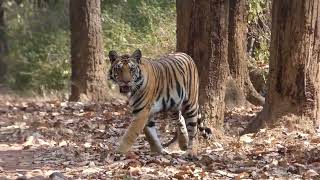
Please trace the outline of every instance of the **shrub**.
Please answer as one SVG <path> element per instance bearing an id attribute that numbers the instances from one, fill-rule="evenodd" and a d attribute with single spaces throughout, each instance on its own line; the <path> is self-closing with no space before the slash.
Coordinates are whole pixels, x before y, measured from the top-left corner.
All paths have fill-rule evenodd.
<path id="1" fill-rule="evenodd" d="M 13 89 L 26 91 L 27 90 L 32 90 L 38 92 L 46 89 L 61 90 L 67 87 L 70 72 L 69 57 L 70 48 L 69 35 L 69 27 L 67 19 L 68 15 L 67 8 L 65 7 L 66 3 L 60 3 L 40 9 L 27 2 L 24 4 L 16 5 L 12 3 L 10 6 L 9 11 L 10 18 L 7 19 L 8 28 L 7 30 L 9 46 L 9 53 L 7 60 L 9 71 L 6 78 L 8 83 Z"/>

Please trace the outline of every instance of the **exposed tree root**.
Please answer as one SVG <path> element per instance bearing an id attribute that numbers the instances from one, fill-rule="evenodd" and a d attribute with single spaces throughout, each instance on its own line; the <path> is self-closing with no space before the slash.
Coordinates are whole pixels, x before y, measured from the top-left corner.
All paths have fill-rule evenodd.
<path id="1" fill-rule="evenodd" d="M 259 94 L 253 86 L 249 78 L 245 84 L 245 89 L 246 99 L 252 104 L 258 106 L 262 106 L 265 102 L 265 98 Z"/>

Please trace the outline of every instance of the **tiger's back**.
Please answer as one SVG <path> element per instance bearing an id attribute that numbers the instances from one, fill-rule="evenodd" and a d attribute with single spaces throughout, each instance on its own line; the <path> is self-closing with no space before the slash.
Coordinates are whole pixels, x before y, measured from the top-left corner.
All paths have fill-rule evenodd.
<path id="1" fill-rule="evenodd" d="M 143 76 L 148 78 L 145 79 L 146 83 L 144 88 L 131 95 L 130 100 L 130 104 L 136 112 L 151 102 L 155 106 L 152 109 L 153 113 L 162 111 L 175 110 L 179 110 L 183 108 L 188 105 L 194 107 L 194 112 L 190 112 L 196 115 L 198 107 L 198 97 L 199 81 L 197 69 L 191 57 L 184 53 L 174 53 L 159 58 L 155 60 L 148 60 L 142 61 L 142 64 L 141 64 Z M 141 97 L 143 97 L 144 101 L 141 101 Z"/>

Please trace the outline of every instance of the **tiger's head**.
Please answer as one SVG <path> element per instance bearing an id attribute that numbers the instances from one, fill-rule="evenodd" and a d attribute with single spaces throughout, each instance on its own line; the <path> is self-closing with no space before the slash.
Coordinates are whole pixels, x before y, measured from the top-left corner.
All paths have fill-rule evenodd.
<path id="1" fill-rule="evenodd" d="M 137 90 L 137 89 L 141 83 L 142 79 L 143 80 L 140 67 L 142 54 L 140 50 L 138 49 L 134 51 L 132 55 L 125 54 L 123 55 L 118 55 L 116 51 L 110 51 L 109 53 L 109 57 L 111 65 L 111 66 L 109 70 L 109 78 L 117 84 L 118 84 L 120 89 L 120 93 L 127 94 L 130 92 Z"/>

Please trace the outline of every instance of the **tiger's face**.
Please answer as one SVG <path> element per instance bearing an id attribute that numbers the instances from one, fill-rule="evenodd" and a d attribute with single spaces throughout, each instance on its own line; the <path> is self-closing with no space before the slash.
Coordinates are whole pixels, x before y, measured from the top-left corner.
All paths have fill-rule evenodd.
<path id="1" fill-rule="evenodd" d="M 109 57 L 111 64 L 111 66 L 109 70 L 109 79 L 113 80 L 116 84 L 118 84 L 120 89 L 120 93 L 127 94 L 132 91 L 136 90 L 139 83 L 142 79 L 141 70 L 139 66 L 141 63 L 141 52 L 138 48 L 132 55 L 125 54 L 120 56 L 114 51 L 110 51 L 109 53 Z"/>

